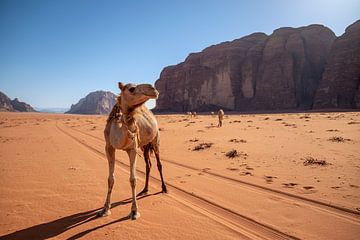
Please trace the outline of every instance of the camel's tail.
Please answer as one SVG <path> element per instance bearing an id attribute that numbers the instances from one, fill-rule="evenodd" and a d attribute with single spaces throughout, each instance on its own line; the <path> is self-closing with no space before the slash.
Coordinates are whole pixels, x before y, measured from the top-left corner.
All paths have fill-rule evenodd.
<path id="1" fill-rule="evenodd" d="M 153 144 L 154 143 L 148 143 L 148 144 L 144 146 L 142 150 L 144 151 L 147 150 L 149 151 L 149 155 L 152 156 L 153 156 L 153 155 L 155 152 L 155 148 Z"/>

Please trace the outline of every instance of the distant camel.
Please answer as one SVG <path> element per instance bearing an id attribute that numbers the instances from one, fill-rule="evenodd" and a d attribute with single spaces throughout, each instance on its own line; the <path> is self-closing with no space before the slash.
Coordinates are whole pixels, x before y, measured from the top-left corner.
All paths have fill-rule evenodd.
<path id="1" fill-rule="evenodd" d="M 218 127 L 222 127 L 222 121 L 224 117 L 224 112 L 221 108 L 218 112 L 218 121 L 219 119 Z"/>
<path id="2" fill-rule="evenodd" d="M 157 160 L 157 164 L 162 183 L 162 192 L 168 192 L 163 178 L 161 161 L 159 155 L 159 131 L 157 122 L 155 117 L 152 113 L 144 104 L 148 99 L 156 99 L 159 93 L 151 84 L 139 84 L 141 85 L 129 84 L 125 85 L 119 82 L 119 87 L 121 91 L 116 104 L 109 115 L 104 133 L 106 143 L 105 150 L 109 165 L 108 188 L 107 196 L 105 202 L 104 207 L 99 214 L 101 216 L 106 216 L 110 214 L 110 202 L 112 190 L 114 183 L 114 174 L 115 150 L 120 149 L 126 151 L 129 157 L 130 163 L 130 182 L 132 190 L 132 204 L 129 216 L 133 221 L 141 216 L 140 215 L 136 199 L 136 165 L 138 150 L 139 147 L 143 152 L 146 165 L 146 180 L 144 189 L 139 194 L 145 194 L 148 190 L 148 184 L 151 164 L 149 155 L 150 151 L 154 152 Z"/>

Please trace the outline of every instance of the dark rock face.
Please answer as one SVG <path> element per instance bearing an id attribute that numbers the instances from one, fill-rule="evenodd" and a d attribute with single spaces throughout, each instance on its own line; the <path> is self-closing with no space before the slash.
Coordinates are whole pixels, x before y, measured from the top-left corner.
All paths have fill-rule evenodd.
<path id="1" fill-rule="evenodd" d="M 199 53 L 190 54 L 185 61 L 177 65 L 166 67 L 155 84 L 160 93 L 155 110 L 160 111 L 174 111 L 178 112 L 193 111 L 203 111 L 216 110 L 220 108 L 240 111 L 255 110 L 306 109 L 312 108 L 315 93 L 321 80 L 327 58 L 332 44 L 336 38 L 335 34 L 329 29 L 321 25 L 311 25 L 306 27 L 294 28 L 281 28 L 276 30 L 269 36 L 263 33 L 257 33 L 229 42 L 222 43 L 205 49 Z"/>
<path id="2" fill-rule="evenodd" d="M 360 20 L 348 27 L 343 35 L 336 39 L 331 50 L 321 83 L 316 93 L 314 104 L 314 108 L 360 108 Z"/>
<path id="3" fill-rule="evenodd" d="M 4 93 L 0 92 L 0 111 L 14 111 L 13 107 L 11 103 L 11 99 L 6 95 Z"/>
<path id="4" fill-rule="evenodd" d="M 34 112 L 37 111 L 28 104 L 24 102 L 19 101 L 18 98 L 15 98 L 15 99 L 11 101 L 13 107 L 16 111 L 23 112 Z"/>
<path id="5" fill-rule="evenodd" d="M 72 105 L 70 109 L 67 113 L 78 114 L 109 114 L 113 106 L 115 105 L 116 101 L 116 95 L 110 92 L 101 91 L 98 91 L 90 93 L 84 98 L 80 99 L 78 103 Z"/>
<path id="6" fill-rule="evenodd" d="M 6 95 L 4 93 L 0 92 L 0 111 L 10 111 L 15 112 L 13 111 L 20 112 L 36 112 L 36 110 L 28 104 L 24 102 L 19 101 L 17 97 L 13 100 L 12 100 Z"/>

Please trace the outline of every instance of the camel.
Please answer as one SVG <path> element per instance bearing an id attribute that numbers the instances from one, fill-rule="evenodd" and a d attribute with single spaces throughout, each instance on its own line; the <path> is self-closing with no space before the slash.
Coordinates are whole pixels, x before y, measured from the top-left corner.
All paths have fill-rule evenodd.
<path id="1" fill-rule="evenodd" d="M 146 165 L 146 180 L 144 189 L 138 194 L 140 195 L 148 193 L 148 184 L 151 165 L 149 153 L 154 151 L 157 162 L 157 165 L 160 175 L 162 183 L 162 192 L 166 193 L 167 191 L 162 172 L 162 167 L 159 155 L 159 131 L 157 122 L 155 117 L 149 109 L 143 104 L 150 99 L 157 99 L 159 93 L 151 84 L 139 84 L 141 85 L 117 83 L 121 92 L 114 107 L 109 115 L 104 132 L 106 144 L 105 149 L 109 167 L 108 186 L 108 190 L 104 206 L 99 215 L 104 216 L 111 214 L 110 209 L 111 205 L 110 202 L 112 190 L 114 183 L 115 150 L 118 149 L 126 151 L 129 157 L 130 165 L 130 183 L 132 191 L 132 202 L 131 211 L 128 217 L 134 220 L 140 217 L 136 197 L 136 184 L 137 180 L 136 173 L 136 165 L 138 152 L 138 148 L 142 149 Z"/>
<path id="2" fill-rule="evenodd" d="M 222 127 L 222 121 L 224 117 L 224 112 L 221 108 L 218 112 L 218 121 L 219 119 L 218 127 Z"/>

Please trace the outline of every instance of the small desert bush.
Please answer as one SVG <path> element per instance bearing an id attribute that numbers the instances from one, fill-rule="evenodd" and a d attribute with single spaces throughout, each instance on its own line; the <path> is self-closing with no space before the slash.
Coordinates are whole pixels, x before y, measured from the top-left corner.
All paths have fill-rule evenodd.
<path id="1" fill-rule="evenodd" d="M 209 148 L 214 144 L 212 143 L 201 143 L 199 144 L 193 148 L 193 151 L 198 151 L 203 150 Z"/>
<path id="2" fill-rule="evenodd" d="M 239 152 L 238 154 L 237 150 L 232 150 L 228 152 L 225 154 L 228 158 L 234 158 L 239 156 Z"/>
<path id="3" fill-rule="evenodd" d="M 342 137 L 336 136 L 329 138 L 328 141 L 337 142 L 341 142 L 352 141 L 350 139 L 346 139 Z"/>
<path id="4" fill-rule="evenodd" d="M 327 160 L 321 160 L 314 158 L 310 156 L 308 158 L 307 156 L 304 160 L 303 164 L 304 166 L 313 165 L 319 165 L 324 166 L 329 164 L 325 161 Z"/>

